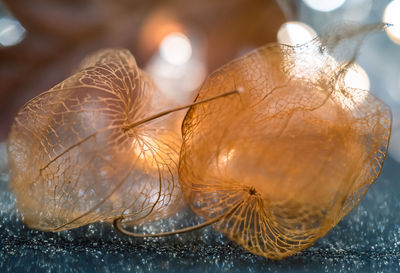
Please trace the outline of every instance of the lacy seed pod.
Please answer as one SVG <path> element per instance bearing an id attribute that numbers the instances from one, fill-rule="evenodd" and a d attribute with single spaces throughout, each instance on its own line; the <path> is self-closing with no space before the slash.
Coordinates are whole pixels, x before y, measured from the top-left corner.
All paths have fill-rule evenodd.
<path id="1" fill-rule="evenodd" d="M 181 149 L 179 171 L 181 185 L 185 198 L 194 212 L 207 220 L 221 218 L 213 226 L 250 252 L 272 259 L 281 259 L 302 250 L 324 235 L 344 217 L 358 202 L 378 176 L 385 158 L 391 129 L 391 112 L 388 106 L 367 91 L 347 87 L 344 83 L 344 76 L 351 67 L 352 61 L 340 63 L 328 54 L 328 48 L 317 39 L 305 45 L 296 47 L 280 45 L 267 45 L 229 63 L 210 75 L 199 92 L 197 100 L 214 96 L 227 90 L 242 88 L 243 92 L 238 95 L 191 107 L 184 120 L 183 127 L 183 144 Z"/>
<path id="2" fill-rule="evenodd" d="M 11 187 L 17 198 L 17 206 L 28 226 L 41 230 L 56 231 L 64 230 L 99 221 L 111 221 L 122 215 L 134 223 L 162 218 L 176 211 L 182 204 L 181 192 L 177 178 L 177 166 L 181 141 L 180 129 L 181 117 L 175 113 L 142 122 L 138 122 L 171 106 L 171 102 L 166 98 L 144 72 L 138 68 L 132 55 L 126 50 L 116 50 L 110 49 L 101 51 L 86 59 L 76 73 L 50 90 L 41 94 L 30 101 L 21 109 L 14 121 L 9 138 L 8 150 L 11 173 Z"/>

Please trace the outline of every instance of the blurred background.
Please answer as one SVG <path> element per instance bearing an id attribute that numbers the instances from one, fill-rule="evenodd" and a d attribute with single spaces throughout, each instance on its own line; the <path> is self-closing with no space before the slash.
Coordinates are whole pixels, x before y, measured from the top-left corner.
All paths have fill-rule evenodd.
<path id="1" fill-rule="evenodd" d="M 180 103 L 186 103 L 192 100 L 196 90 L 210 72 L 229 61 L 267 43 L 277 41 L 290 44 L 301 44 L 326 31 L 334 25 L 348 21 L 364 24 L 382 21 L 395 24 L 384 33 L 374 34 L 365 41 L 357 62 L 359 66 L 346 77 L 348 84 L 365 89 L 369 89 L 391 106 L 394 114 L 394 122 L 390 153 L 395 160 L 400 161 L 400 1 L 346 0 L 250 0 L 194 1 L 178 0 L 53 0 L 0 0 L 0 141 L 6 139 L 12 120 L 19 108 L 30 99 L 68 77 L 84 57 L 104 47 L 127 48 L 132 52 L 141 68 L 147 71 L 161 88 L 173 99 Z"/>
<path id="2" fill-rule="evenodd" d="M 37 272 L 162 272 L 166 270 L 186 272 L 357 272 L 398 272 L 400 267 L 400 221 L 398 196 L 400 192 L 400 22 L 400 0 L 201 0 L 0 0 L 0 256 L 0 268 L 5 272 L 29 271 Z M 23 226 L 14 208 L 15 198 L 5 190 L 7 182 L 5 142 L 13 118 L 21 106 L 30 99 L 68 77 L 85 56 L 105 47 L 126 48 L 132 52 L 141 68 L 147 71 L 161 88 L 171 99 L 183 104 L 191 101 L 205 77 L 216 68 L 264 44 L 277 41 L 292 45 L 304 43 L 340 24 L 348 21 L 362 24 L 383 22 L 395 25 L 367 37 L 357 58 L 357 66 L 345 76 L 347 85 L 370 90 L 392 107 L 393 115 L 393 128 L 388 157 L 381 178 L 373 186 L 359 206 L 325 237 L 308 250 L 285 261 L 268 261 L 245 252 L 208 228 L 199 236 L 184 235 L 165 244 L 161 241 L 138 241 L 122 238 L 107 227 L 92 225 L 74 231 L 54 234 L 32 231 Z M 194 243 L 184 244 L 184 236 L 189 236 Z"/>

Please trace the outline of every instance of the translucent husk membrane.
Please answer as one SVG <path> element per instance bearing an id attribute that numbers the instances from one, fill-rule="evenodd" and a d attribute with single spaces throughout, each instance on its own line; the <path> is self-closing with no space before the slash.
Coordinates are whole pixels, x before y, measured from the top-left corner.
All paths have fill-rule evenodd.
<path id="1" fill-rule="evenodd" d="M 345 73 L 351 68 L 364 36 L 383 25 L 371 25 L 362 27 L 351 26 L 333 30 L 331 34 L 301 46 L 267 45 L 225 65 L 207 78 L 182 125 L 183 139 L 179 162 L 180 188 L 177 180 L 179 151 L 182 139 L 179 130 L 182 118 L 177 111 L 186 107 L 175 107 L 137 66 L 131 54 L 125 50 L 104 50 L 86 59 L 73 76 L 27 103 L 16 116 L 9 138 L 9 161 L 11 172 L 11 187 L 17 198 L 17 207 L 30 227 L 50 231 L 60 231 L 99 221 L 113 222 L 116 228 L 128 235 L 144 237 L 176 234 L 213 224 L 215 228 L 249 251 L 269 258 L 278 259 L 294 254 L 320 238 L 354 207 L 379 175 L 386 155 L 391 126 L 391 113 L 389 107 L 367 91 L 346 87 L 344 80 Z M 121 228 L 121 221 L 126 226 L 138 225 L 173 215 L 186 200 L 194 212 L 206 220 L 203 224 L 175 231 L 155 234 L 137 234 Z M 348 42 L 342 55 L 343 40 Z"/>
<path id="2" fill-rule="evenodd" d="M 207 220 L 226 215 L 213 226 L 252 253 L 274 259 L 284 258 L 305 248 L 324 235 L 344 217 L 359 201 L 379 175 L 386 155 L 391 127 L 391 112 L 388 106 L 368 91 L 350 88 L 345 85 L 344 76 L 353 63 L 364 35 L 382 25 L 348 28 L 348 32 L 333 33 L 335 39 L 317 39 L 300 47 L 293 47 L 275 44 L 262 47 L 237 60 L 231 62 L 211 74 L 200 89 L 197 100 L 214 96 L 227 90 L 243 89 L 241 94 L 192 107 L 186 115 L 183 125 L 183 144 L 181 149 L 179 169 L 180 181 L 185 198 L 194 212 Z M 340 43 L 358 37 L 345 54 L 352 56 L 341 62 L 337 50 Z M 234 211 L 227 214 L 234 207 Z"/>
<path id="3" fill-rule="evenodd" d="M 17 206 L 28 226 L 41 230 L 56 231 L 73 228 L 97 221 L 111 221 L 122 215 L 133 223 L 153 220 L 165 217 L 177 211 L 183 203 L 183 199 L 177 178 L 177 167 L 181 142 L 180 126 L 183 116 L 173 113 L 130 128 L 129 125 L 173 106 L 143 71 L 138 68 L 132 55 L 126 50 L 114 50 L 110 49 L 101 51 L 87 58 L 75 74 L 50 90 L 41 94 L 30 101 L 22 108 L 16 117 L 9 136 L 8 150 L 11 173 L 11 187 L 17 198 Z"/>

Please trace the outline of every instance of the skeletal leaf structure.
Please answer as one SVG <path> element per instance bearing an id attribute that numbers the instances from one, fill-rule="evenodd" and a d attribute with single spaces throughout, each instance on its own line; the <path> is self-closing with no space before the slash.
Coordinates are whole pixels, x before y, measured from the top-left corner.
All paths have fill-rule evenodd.
<path id="1" fill-rule="evenodd" d="M 193 211 L 208 220 L 223 215 L 222 219 L 215 224 L 215 228 L 252 253 L 274 259 L 280 259 L 300 251 L 324 235 L 335 225 L 357 204 L 380 173 L 386 154 L 391 128 L 391 112 L 388 106 L 367 91 L 347 87 L 344 83 L 344 77 L 353 62 L 339 63 L 330 54 L 332 44 L 327 45 L 315 40 L 303 46 L 268 45 L 229 63 L 210 75 L 199 92 L 198 100 L 232 89 L 242 88 L 243 92 L 239 95 L 192 107 L 186 115 L 183 126 L 183 144 L 181 149 L 179 174 L 183 192 Z"/>
<path id="2" fill-rule="evenodd" d="M 187 114 L 182 125 L 183 143 L 181 148 L 180 118 L 174 111 L 162 111 L 173 108 L 157 88 L 137 66 L 132 56 L 125 50 L 104 50 L 87 59 L 78 72 L 65 81 L 27 103 L 15 119 L 9 139 L 9 152 L 12 188 L 17 197 L 17 205 L 28 225 L 41 230 L 59 231 L 98 221 L 114 221 L 114 226 L 123 231 L 115 220 L 124 215 L 127 224 L 138 224 L 168 216 L 177 211 L 185 201 L 196 214 L 207 219 L 204 225 L 210 224 L 250 252 L 273 259 L 280 259 L 300 251 L 324 235 L 354 207 L 379 175 L 386 155 L 391 126 L 391 113 L 389 107 L 367 91 L 345 86 L 344 77 L 354 61 L 339 62 L 330 54 L 339 41 L 370 28 L 355 29 L 329 40 L 315 40 L 305 45 L 294 47 L 275 44 L 265 46 L 229 63 L 210 75 L 199 91 L 196 101 Z M 163 234 L 167 235 L 195 229 L 196 227 Z M 357 47 L 350 52 L 356 54 Z"/>
<path id="3" fill-rule="evenodd" d="M 182 120 L 174 113 L 130 128 L 129 125 L 171 106 L 171 102 L 167 100 L 145 73 L 138 68 L 132 55 L 126 50 L 103 50 L 85 60 L 77 73 L 51 89 L 28 102 L 16 116 L 9 137 L 9 159 L 11 171 L 11 187 L 17 198 L 17 206 L 28 226 L 41 230 L 58 231 L 72 228 L 98 221 L 110 221 L 122 215 L 136 223 L 165 217 L 176 211 L 183 202 L 178 180 L 177 167 L 181 142 L 180 126 Z"/>

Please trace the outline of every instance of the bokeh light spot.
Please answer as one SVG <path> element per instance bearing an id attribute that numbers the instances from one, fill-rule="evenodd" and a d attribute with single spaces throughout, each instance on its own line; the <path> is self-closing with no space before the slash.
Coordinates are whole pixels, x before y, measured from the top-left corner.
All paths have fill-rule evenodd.
<path id="1" fill-rule="evenodd" d="M 356 64 L 354 64 L 347 72 L 344 78 L 345 86 L 357 89 L 369 90 L 370 88 L 370 81 L 368 75 L 364 69 L 360 66 Z"/>
<path id="2" fill-rule="evenodd" d="M 4 17 L 5 18 L 0 18 L 0 45 L 4 47 L 12 46 L 19 43 L 23 39 L 25 34 L 25 30 L 23 26 L 16 20 L 12 18 Z"/>
<path id="3" fill-rule="evenodd" d="M 400 45 L 400 0 L 394 0 L 387 5 L 384 11 L 383 20 L 384 23 L 388 23 L 394 25 L 387 28 L 386 27 L 386 32 L 390 39 L 395 43 Z"/>
<path id="4" fill-rule="evenodd" d="M 179 65 L 185 64 L 189 60 L 192 55 L 192 47 L 190 42 L 188 38 L 184 34 L 176 32 L 174 32 L 167 35 L 162 41 L 160 45 L 160 53 L 163 58 L 168 62 L 172 64 Z"/>
<path id="5" fill-rule="evenodd" d="M 308 25 L 301 22 L 294 21 L 290 21 L 281 25 L 280 29 L 278 30 L 277 37 L 279 43 L 295 46 L 309 42 L 317 36 L 315 31 Z"/>
<path id="6" fill-rule="evenodd" d="M 338 8 L 344 4 L 345 0 L 303 0 L 304 3 L 311 8 L 318 11 L 325 12 L 329 12 L 334 10 Z"/>
<path id="7" fill-rule="evenodd" d="M 355 89 L 352 91 L 353 95 L 352 97 L 342 96 L 339 98 L 343 106 L 349 109 L 354 109 L 363 103 L 368 95 L 368 92 L 362 91 L 361 90 L 370 90 L 370 81 L 367 73 L 362 67 L 357 64 L 353 64 L 346 73 L 344 77 L 344 85 L 345 87 L 342 91 L 346 92 L 346 88 L 350 88 Z M 336 87 L 338 88 L 340 87 L 340 83 L 338 82 Z"/>

